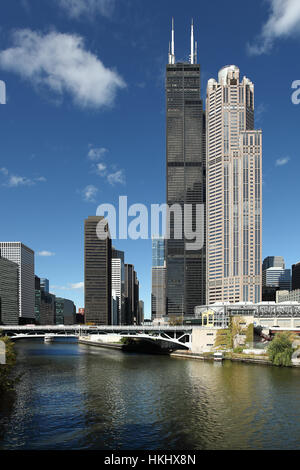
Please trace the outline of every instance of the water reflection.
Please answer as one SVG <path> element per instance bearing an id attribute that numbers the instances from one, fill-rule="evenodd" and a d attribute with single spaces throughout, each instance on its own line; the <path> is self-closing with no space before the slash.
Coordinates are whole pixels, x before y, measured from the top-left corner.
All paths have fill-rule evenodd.
<path id="1" fill-rule="evenodd" d="M 193 449 L 299 448 L 300 418 L 298 390 L 300 374 L 299 369 L 283 369 L 226 362 L 222 364 L 175 359 L 162 356 L 141 356 L 122 353 L 118 351 L 104 350 L 74 343 L 56 343 L 48 345 L 38 342 L 19 342 L 18 369 L 23 371 L 22 381 L 17 385 L 16 398 L 9 421 L 0 410 L 0 426 L 5 431 L 0 438 L 0 449 L 145 449 L 149 450 L 166 449 Z"/>

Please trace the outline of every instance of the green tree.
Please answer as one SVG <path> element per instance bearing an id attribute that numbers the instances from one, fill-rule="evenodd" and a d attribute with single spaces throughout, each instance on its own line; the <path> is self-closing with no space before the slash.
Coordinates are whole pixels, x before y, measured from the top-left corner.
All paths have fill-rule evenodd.
<path id="1" fill-rule="evenodd" d="M 231 349 L 232 347 L 232 338 L 231 331 L 228 327 L 228 329 L 224 329 L 220 330 L 217 331 L 216 338 L 214 346 L 215 348 L 224 349 Z"/>
<path id="2" fill-rule="evenodd" d="M 183 323 L 183 318 L 181 317 L 170 317 L 169 320 L 169 326 L 181 326 Z"/>
<path id="3" fill-rule="evenodd" d="M 292 357 L 294 351 L 292 345 L 291 336 L 287 333 L 278 333 L 268 347 L 268 354 L 271 361 L 274 365 L 279 366 L 290 366 Z"/>

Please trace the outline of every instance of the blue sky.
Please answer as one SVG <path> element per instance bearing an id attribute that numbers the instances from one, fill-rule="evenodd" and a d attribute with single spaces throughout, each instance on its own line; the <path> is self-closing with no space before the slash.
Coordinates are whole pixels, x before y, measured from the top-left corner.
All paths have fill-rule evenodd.
<path id="1" fill-rule="evenodd" d="M 0 105 L 0 194 L 1 240 L 19 240 L 36 251 L 36 274 L 50 279 L 51 289 L 55 294 L 73 299 L 79 308 L 83 306 L 83 221 L 89 215 L 95 215 L 98 204 L 117 203 L 119 195 L 127 195 L 130 203 L 165 203 L 165 141 L 164 70 L 167 59 L 171 17 L 175 18 L 177 60 L 189 58 L 189 21 L 194 18 L 202 69 L 203 99 L 207 82 L 223 65 L 236 64 L 255 84 L 257 118 L 256 127 L 263 129 L 264 141 L 264 234 L 263 255 L 283 255 L 288 266 L 300 260 L 298 205 L 300 198 L 299 173 L 300 107 L 291 103 L 292 82 L 300 79 L 299 49 L 300 45 L 300 0 L 254 0 L 250 2 L 233 1 L 165 0 L 159 3 L 137 0 L 5 0 L 1 2 L 0 23 L 0 77 L 7 85 L 7 105 Z M 141 298 L 145 301 L 146 313 L 150 313 L 151 273 L 151 240 L 145 241 L 115 241 L 115 246 L 126 251 L 126 261 L 135 265 L 141 284 Z"/>

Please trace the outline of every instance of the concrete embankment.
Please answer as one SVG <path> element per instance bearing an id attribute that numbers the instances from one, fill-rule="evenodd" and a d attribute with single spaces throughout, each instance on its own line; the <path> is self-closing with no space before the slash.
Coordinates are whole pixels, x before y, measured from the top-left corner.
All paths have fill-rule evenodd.
<path id="1" fill-rule="evenodd" d="M 213 357 L 206 357 L 201 354 L 190 352 L 192 351 L 178 351 L 171 353 L 170 356 L 176 358 L 194 359 L 201 360 L 213 360 Z"/>
<path id="2" fill-rule="evenodd" d="M 112 342 L 106 342 L 102 341 L 103 337 L 99 338 L 99 336 L 96 337 L 96 336 L 92 339 L 91 339 L 84 337 L 79 337 L 79 344 L 83 344 L 100 348 L 110 349 L 119 350 L 123 350 L 123 344 L 118 343 L 118 340 L 122 338 L 114 338 L 116 337 L 110 338 L 107 334 L 106 338 L 107 340 Z"/>
<path id="3" fill-rule="evenodd" d="M 272 362 L 265 357 L 241 357 L 234 356 L 232 357 L 224 357 L 224 361 L 228 360 L 232 362 L 239 362 L 251 364 L 273 366 Z M 178 352 L 173 352 L 170 356 L 174 358 L 179 358 L 199 360 L 206 361 L 214 361 L 214 357 L 211 355 L 206 355 L 196 354 L 189 351 L 185 352 L 182 351 Z M 290 367 L 299 368 L 300 364 L 292 363 Z"/>

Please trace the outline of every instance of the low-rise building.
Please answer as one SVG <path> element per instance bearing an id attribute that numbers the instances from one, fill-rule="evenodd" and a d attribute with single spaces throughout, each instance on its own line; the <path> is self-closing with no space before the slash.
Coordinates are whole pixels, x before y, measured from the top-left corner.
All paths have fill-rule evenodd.
<path id="1" fill-rule="evenodd" d="M 68 299 L 56 297 L 55 304 L 55 313 L 56 311 L 55 320 L 57 325 L 63 324 L 66 325 L 74 325 L 76 322 L 76 307 L 73 301 L 72 301 Z"/>
<path id="2" fill-rule="evenodd" d="M 276 294 L 276 302 L 279 303 L 292 302 L 296 302 L 300 303 L 300 289 L 296 289 L 298 290 L 288 291 L 278 291 Z"/>

